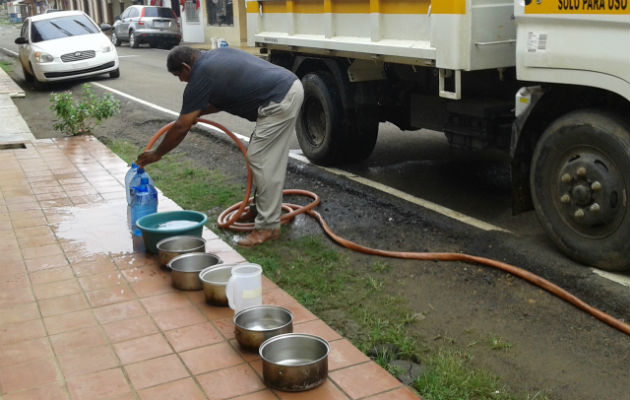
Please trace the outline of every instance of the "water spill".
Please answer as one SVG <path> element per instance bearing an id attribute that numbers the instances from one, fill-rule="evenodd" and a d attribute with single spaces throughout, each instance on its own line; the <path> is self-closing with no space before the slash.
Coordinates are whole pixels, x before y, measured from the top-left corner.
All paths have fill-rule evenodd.
<path id="1" fill-rule="evenodd" d="M 141 237 L 133 236 L 127 227 L 127 209 L 119 202 L 100 202 L 98 203 L 58 208 L 58 215 L 61 216 L 60 221 L 53 225 L 55 233 L 60 240 L 70 241 L 72 247 L 89 254 L 103 253 L 110 254 L 118 254 L 131 253 L 144 250 Z"/>

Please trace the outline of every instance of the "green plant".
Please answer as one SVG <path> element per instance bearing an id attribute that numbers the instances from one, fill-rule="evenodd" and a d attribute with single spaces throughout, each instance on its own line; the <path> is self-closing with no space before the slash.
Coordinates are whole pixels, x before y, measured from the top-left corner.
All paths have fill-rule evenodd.
<path id="1" fill-rule="evenodd" d="M 75 101 L 72 91 L 67 91 L 59 93 L 51 93 L 50 98 L 51 105 L 49 109 L 55 113 L 57 118 L 61 122 L 56 122 L 53 126 L 55 130 L 73 135 L 88 133 L 103 120 L 113 116 L 120 108 L 119 100 L 114 99 L 113 94 L 107 93 L 97 97 L 92 90 L 88 83 L 83 85 L 83 93 L 79 100 Z"/>
<path id="2" fill-rule="evenodd" d="M 11 72 L 12 68 L 11 70 L 12 65 L 11 63 L 4 61 L 0 61 L 0 68 L 6 72 Z"/>

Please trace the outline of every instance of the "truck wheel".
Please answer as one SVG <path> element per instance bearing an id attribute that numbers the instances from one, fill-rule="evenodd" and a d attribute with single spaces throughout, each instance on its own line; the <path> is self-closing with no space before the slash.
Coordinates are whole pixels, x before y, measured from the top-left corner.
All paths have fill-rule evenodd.
<path id="1" fill-rule="evenodd" d="M 377 107 L 365 106 L 358 109 L 353 122 L 348 125 L 350 125 L 346 132 L 346 147 L 344 161 L 353 162 L 358 162 L 362 161 L 370 156 L 375 147 L 378 135 L 379 122 L 378 115 L 378 111 Z"/>
<path id="2" fill-rule="evenodd" d="M 547 128 L 537 145 L 533 156 L 530 182 L 533 201 L 539 220 L 550 237 L 568 256 L 578 261 L 610 271 L 621 271 L 630 269 L 630 213 L 629 199 L 630 191 L 630 127 L 615 115 L 593 110 L 582 110 L 563 115 Z"/>
<path id="3" fill-rule="evenodd" d="M 343 112 L 338 92 L 332 77 L 326 73 L 321 72 L 317 73 L 310 73 L 301 78 L 304 89 L 304 101 L 296 122 L 296 131 L 299 144 L 306 157 L 314 163 L 324 165 L 330 165 L 339 161 L 344 149 Z"/>

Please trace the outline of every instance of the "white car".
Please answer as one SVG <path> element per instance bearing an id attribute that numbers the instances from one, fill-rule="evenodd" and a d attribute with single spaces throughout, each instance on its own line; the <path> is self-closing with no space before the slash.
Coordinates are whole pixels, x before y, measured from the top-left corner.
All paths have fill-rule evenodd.
<path id="1" fill-rule="evenodd" d="M 23 23 L 20 35 L 14 42 L 19 45 L 19 57 L 26 80 L 40 83 L 82 78 L 103 74 L 109 74 L 111 78 L 119 78 L 119 61 L 116 49 L 103 31 L 111 29 L 111 25 L 103 24 L 99 27 L 91 18 L 81 11 L 63 11 L 28 17 Z"/>

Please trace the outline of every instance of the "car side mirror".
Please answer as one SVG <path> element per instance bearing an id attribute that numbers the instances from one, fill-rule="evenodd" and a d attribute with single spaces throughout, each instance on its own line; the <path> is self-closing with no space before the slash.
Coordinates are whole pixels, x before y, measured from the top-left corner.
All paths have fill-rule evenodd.
<path id="1" fill-rule="evenodd" d="M 104 23 L 100 25 L 101 30 L 104 32 L 108 31 L 112 29 L 112 26 L 108 24 Z"/>
<path id="2" fill-rule="evenodd" d="M 114 21 L 118 21 L 121 20 L 120 16 L 116 16 L 114 19 Z"/>
<path id="3" fill-rule="evenodd" d="M 26 38 L 22 37 L 19 37 L 14 40 L 15 44 L 19 44 L 19 45 L 23 44 L 27 44 L 28 42 Z"/>

